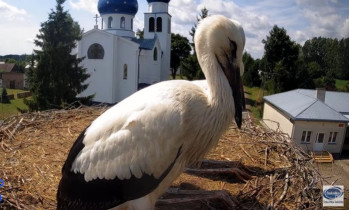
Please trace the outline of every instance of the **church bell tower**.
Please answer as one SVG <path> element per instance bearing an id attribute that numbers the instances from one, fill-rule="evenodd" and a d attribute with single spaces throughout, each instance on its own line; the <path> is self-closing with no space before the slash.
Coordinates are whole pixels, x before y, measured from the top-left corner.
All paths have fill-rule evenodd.
<path id="1" fill-rule="evenodd" d="M 168 12 L 168 7 L 170 0 L 147 0 L 148 4 L 148 11 L 145 15 L 144 20 L 144 39 L 152 39 L 156 37 L 159 39 L 162 51 L 161 76 L 161 80 L 169 80 L 170 66 L 171 42 L 171 16 Z"/>

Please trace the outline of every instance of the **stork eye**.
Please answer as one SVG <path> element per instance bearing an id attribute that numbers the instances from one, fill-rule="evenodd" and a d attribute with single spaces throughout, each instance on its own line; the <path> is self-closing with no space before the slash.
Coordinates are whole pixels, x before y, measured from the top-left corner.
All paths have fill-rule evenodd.
<path id="1" fill-rule="evenodd" d="M 236 53 L 237 49 L 237 45 L 236 42 L 229 39 L 230 43 L 230 47 L 232 55 L 232 58 L 236 58 L 237 57 Z"/>

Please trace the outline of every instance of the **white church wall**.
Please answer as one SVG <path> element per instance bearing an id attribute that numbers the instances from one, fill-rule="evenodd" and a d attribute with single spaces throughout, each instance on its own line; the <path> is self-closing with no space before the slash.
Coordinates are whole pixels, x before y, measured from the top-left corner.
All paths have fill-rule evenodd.
<path id="1" fill-rule="evenodd" d="M 117 45 L 115 47 L 115 52 L 117 52 L 117 57 L 113 58 L 117 61 L 115 64 L 116 69 L 115 74 L 116 74 L 114 90 L 115 96 L 116 101 L 119 102 L 125 98 L 132 94 L 138 90 L 138 57 L 139 45 L 133 42 L 123 38 L 115 37 L 117 41 Z M 124 79 L 124 69 L 125 63 L 127 66 L 127 77 L 128 78 Z"/>
<path id="2" fill-rule="evenodd" d="M 84 35 L 82 39 L 79 43 L 79 57 L 84 57 L 86 58 L 82 61 L 82 65 L 87 68 L 87 72 L 90 76 L 85 83 L 89 84 L 88 88 L 78 96 L 87 96 L 95 94 L 93 101 L 108 103 L 115 103 L 112 99 L 113 91 L 112 85 L 113 83 L 112 71 L 113 67 L 113 43 L 113 36 L 105 32 L 100 31 L 96 30 L 92 30 Z M 88 59 L 87 53 L 90 46 L 95 43 L 101 44 L 104 49 L 104 59 Z"/>
<path id="3" fill-rule="evenodd" d="M 155 46 L 157 49 L 157 53 L 158 53 L 157 57 L 157 61 L 154 61 L 154 49 L 152 50 L 142 50 L 140 61 L 141 66 L 140 71 L 140 78 L 139 83 L 153 84 L 161 81 L 160 75 L 161 69 L 161 52 L 159 44 L 157 40 L 157 44 Z"/>

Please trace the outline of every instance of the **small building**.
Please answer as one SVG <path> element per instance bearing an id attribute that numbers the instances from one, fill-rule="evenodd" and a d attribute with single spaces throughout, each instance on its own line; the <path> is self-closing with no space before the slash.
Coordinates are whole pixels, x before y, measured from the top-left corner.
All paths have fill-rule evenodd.
<path id="1" fill-rule="evenodd" d="M 290 138 L 304 149 L 308 151 L 327 151 L 333 153 L 342 153 L 343 150 L 349 150 L 349 131 L 348 127 L 349 119 L 349 93 L 329 91 L 322 89 L 312 90 L 300 89 L 290 91 L 263 97 L 264 101 L 263 121 L 267 127 L 273 130 L 279 129 L 283 132 L 289 135 Z"/>
<path id="2" fill-rule="evenodd" d="M 12 63 L 0 63 L 0 73 L 1 87 L 13 89 L 24 89 L 24 73 L 20 71 L 16 64 Z"/>

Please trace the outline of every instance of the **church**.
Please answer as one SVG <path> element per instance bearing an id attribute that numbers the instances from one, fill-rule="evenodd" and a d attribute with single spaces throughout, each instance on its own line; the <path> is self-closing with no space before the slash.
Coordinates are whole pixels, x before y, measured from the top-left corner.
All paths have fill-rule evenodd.
<path id="1" fill-rule="evenodd" d="M 83 34 L 82 38 L 78 43 L 78 57 L 83 59 L 82 64 L 90 76 L 86 81 L 88 88 L 79 95 L 81 97 L 94 95 L 94 102 L 113 104 L 119 102 L 143 87 L 162 81 L 169 79 L 170 65 L 171 39 L 171 16 L 168 12 L 168 5 L 170 0 L 147 0 L 148 4 L 148 12 L 144 14 L 144 38 L 140 39 L 136 38 L 133 25 L 134 17 L 138 10 L 138 4 L 137 0 L 99 0 L 98 4 L 98 8 L 102 21 L 101 30 L 97 25 L 91 30 Z"/>

